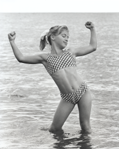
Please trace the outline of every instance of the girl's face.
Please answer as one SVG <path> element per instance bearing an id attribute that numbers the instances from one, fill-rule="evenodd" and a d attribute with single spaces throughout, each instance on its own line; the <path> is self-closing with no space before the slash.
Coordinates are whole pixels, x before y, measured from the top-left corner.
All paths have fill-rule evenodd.
<path id="1" fill-rule="evenodd" d="M 56 44 L 59 48 L 63 49 L 67 46 L 69 37 L 69 33 L 65 28 L 62 32 L 54 37 L 54 40 Z"/>

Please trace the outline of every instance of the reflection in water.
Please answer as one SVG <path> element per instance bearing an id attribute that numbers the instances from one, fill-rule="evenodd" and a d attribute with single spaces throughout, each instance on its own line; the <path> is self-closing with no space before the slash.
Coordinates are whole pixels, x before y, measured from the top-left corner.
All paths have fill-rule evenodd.
<path id="1" fill-rule="evenodd" d="M 68 137 L 67 135 L 69 134 L 66 134 L 62 131 L 58 133 L 56 133 L 53 135 L 54 139 L 55 139 L 57 140 L 56 144 L 55 142 L 53 147 L 56 149 L 66 149 L 66 147 L 71 148 L 87 149 L 92 149 L 91 140 L 91 138 L 89 134 L 84 134 L 80 132 L 77 136 Z"/>

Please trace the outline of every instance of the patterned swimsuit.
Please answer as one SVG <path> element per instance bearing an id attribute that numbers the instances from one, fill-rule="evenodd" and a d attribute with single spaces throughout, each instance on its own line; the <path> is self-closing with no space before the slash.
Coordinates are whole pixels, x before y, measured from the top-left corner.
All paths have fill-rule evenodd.
<path id="1" fill-rule="evenodd" d="M 47 60 L 47 64 L 46 69 L 51 76 L 56 72 L 61 69 L 68 67 L 76 67 L 76 61 L 75 57 L 68 51 L 63 52 L 61 55 L 59 55 L 49 54 Z M 60 94 L 62 98 L 62 99 L 75 105 L 76 104 L 77 104 L 83 95 L 86 91 L 87 89 L 87 85 L 84 83 L 82 83 L 80 87 L 76 90 L 74 92 L 63 94 L 65 93 L 60 93 Z"/>
<path id="2" fill-rule="evenodd" d="M 60 55 L 56 55 L 50 54 L 49 55 L 47 59 L 47 68 L 46 68 L 50 75 L 51 75 L 61 69 L 68 67 L 72 67 L 72 66 L 76 67 L 76 60 L 70 52 L 66 51 L 64 52 Z"/>

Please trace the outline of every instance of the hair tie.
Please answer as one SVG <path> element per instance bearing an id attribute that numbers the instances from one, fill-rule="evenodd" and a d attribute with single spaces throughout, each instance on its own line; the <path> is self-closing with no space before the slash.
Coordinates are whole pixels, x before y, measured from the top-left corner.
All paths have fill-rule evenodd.
<path id="1" fill-rule="evenodd" d="M 42 32 L 40 37 L 42 41 L 43 40 L 45 36 L 49 33 L 49 30 L 45 30 L 43 33 Z"/>

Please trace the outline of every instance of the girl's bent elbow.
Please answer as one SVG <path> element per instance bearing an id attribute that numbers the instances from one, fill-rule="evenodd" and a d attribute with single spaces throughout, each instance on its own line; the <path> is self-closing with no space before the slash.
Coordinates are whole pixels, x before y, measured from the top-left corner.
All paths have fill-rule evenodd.
<path id="1" fill-rule="evenodd" d="M 24 63 L 24 60 L 22 56 L 21 58 L 16 59 L 19 61 L 17 62 Z"/>
<path id="2" fill-rule="evenodd" d="M 17 59 L 19 63 L 23 63 L 22 60 L 18 59 Z"/>
<path id="3" fill-rule="evenodd" d="M 97 46 L 95 45 L 96 46 L 92 46 L 92 51 L 96 51 L 97 50 Z"/>
<path id="4" fill-rule="evenodd" d="M 96 46 L 94 49 L 93 47 L 93 51 L 96 51 L 97 50 Z"/>

